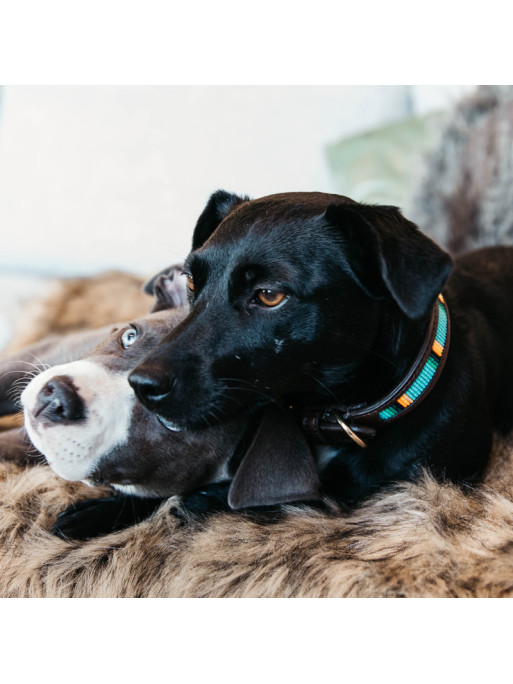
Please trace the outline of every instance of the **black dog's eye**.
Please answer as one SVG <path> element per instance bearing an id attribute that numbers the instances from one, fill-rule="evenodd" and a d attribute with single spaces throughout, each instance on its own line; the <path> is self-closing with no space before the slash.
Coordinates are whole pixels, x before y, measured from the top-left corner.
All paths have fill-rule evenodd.
<path id="1" fill-rule="evenodd" d="M 284 302 L 288 298 L 286 294 L 282 292 L 277 290 L 265 289 L 261 289 L 256 292 L 256 301 L 261 305 L 268 308 L 273 308 L 278 306 Z"/>
<path id="2" fill-rule="evenodd" d="M 186 274 L 186 286 L 190 293 L 193 293 L 195 288 L 194 285 L 194 283 L 192 278 L 190 275 Z"/>
<path id="3" fill-rule="evenodd" d="M 124 331 L 120 337 L 121 346 L 125 349 L 133 345 L 136 340 L 138 335 L 137 331 L 134 327 L 130 327 Z"/>

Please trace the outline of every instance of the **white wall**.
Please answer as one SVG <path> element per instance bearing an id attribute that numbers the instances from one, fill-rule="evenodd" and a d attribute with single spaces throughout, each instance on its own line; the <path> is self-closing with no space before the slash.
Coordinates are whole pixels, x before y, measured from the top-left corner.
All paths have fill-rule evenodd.
<path id="1" fill-rule="evenodd" d="M 254 196 L 289 190 L 333 190 L 323 152 L 326 143 L 409 115 L 422 93 L 407 86 L 343 86 L 67 87 L 7 87 L 3 88 L 0 124 L 0 229 L 2 238 L 0 272 L 14 271 L 41 274 L 82 274 L 116 266 L 147 274 L 187 255 L 193 226 L 210 193 L 220 187 Z M 426 90 L 423 109 L 433 99 Z"/>
<path id="2" fill-rule="evenodd" d="M 113 266 L 147 272 L 183 257 L 188 251 L 192 228 L 210 193 L 220 187 L 255 196 L 287 190 L 332 190 L 323 154 L 323 145 L 347 133 L 356 132 L 402 116 L 409 107 L 407 87 L 297 87 L 132 87 L 5 87 L 3 93 L 3 108 L 0 126 L 0 228 L 2 236 L 0 267 L 42 273 L 85 273 Z"/>

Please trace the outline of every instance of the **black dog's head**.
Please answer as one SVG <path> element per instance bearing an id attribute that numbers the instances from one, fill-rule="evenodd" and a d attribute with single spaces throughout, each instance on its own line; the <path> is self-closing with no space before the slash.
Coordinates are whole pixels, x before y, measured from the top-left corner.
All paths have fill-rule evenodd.
<path id="1" fill-rule="evenodd" d="M 149 408 L 181 428 L 197 428 L 221 421 L 243 410 L 304 393 L 318 393 L 326 397 L 356 380 L 370 353 L 377 354 L 378 331 L 385 317 L 401 322 L 427 319 L 452 266 L 450 258 L 401 214 L 396 207 L 363 205 L 341 196 L 318 193 L 287 193 L 251 200 L 219 191 L 212 196 L 196 225 L 192 250 L 185 264 L 192 313 L 174 330 L 167 335 L 129 377 L 140 400 Z"/>

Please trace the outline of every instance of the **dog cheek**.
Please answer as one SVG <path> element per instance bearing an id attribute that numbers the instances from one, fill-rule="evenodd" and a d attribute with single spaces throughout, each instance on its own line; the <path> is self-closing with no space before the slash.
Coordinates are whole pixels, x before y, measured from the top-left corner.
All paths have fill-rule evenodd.
<path id="1" fill-rule="evenodd" d="M 144 410 L 139 404 L 134 404 L 130 421 L 127 425 L 123 439 L 112 444 L 109 449 L 103 451 L 94 466 L 89 477 L 92 484 L 101 485 L 113 484 L 126 493 L 130 493 L 127 488 L 142 483 L 149 472 L 155 471 L 155 446 L 158 439 L 159 427 L 156 418 Z M 137 493 L 134 489 L 131 493 Z"/>

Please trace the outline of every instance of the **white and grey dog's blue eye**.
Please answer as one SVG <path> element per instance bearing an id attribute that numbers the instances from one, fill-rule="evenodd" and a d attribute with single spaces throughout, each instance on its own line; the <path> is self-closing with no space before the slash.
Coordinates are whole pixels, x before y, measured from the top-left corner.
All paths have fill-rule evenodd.
<path id="1" fill-rule="evenodd" d="M 121 344 L 125 349 L 132 345 L 136 341 L 137 337 L 137 330 L 132 327 L 124 331 L 120 338 Z"/>

